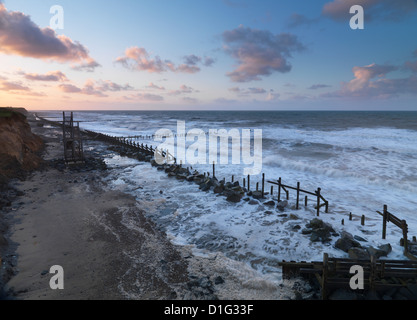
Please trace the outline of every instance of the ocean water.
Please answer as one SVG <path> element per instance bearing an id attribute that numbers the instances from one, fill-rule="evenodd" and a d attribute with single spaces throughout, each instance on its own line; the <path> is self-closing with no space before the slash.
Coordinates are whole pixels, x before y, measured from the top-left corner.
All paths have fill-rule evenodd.
<path id="1" fill-rule="evenodd" d="M 338 232 L 345 230 L 368 240 L 366 244 L 376 246 L 390 242 L 394 250 L 387 258 L 404 258 L 399 242 L 402 235 L 400 230 L 392 224 L 388 224 L 387 239 L 382 241 L 382 219 L 375 211 L 382 211 L 384 204 L 388 205 L 389 211 L 401 219 L 407 220 L 410 238 L 417 234 L 417 112 L 269 112 L 265 111 L 239 112 L 116 111 L 112 112 L 74 112 L 74 119 L 80 121 L 81 128 L 118 136 L 154 135 L 159 129 L 168 129 L 177 134 L 177 121 L 185 121 L 185 132 L 197 128 L 204 132 L 204 138 L 209 141 L 209 130 L 236 129 L 241 133 L 245 129 L 262 130 L 261 172 L 265 174 L 266 180 L 277 180 L 280 176 L 284 184 L 296 186 L 299 181 L 302 188 L 313 192 L 320 187 L 322 194 L 329 202 L 329 213 L 321 212 L 320 218 L 332 224 Z M 193 246 L 197 254 L 207 254 L 220 253 L 229 259 L 243 263 L 266 277 L 279 277 L 280 271 L 277 262 L 283 260 L 310 261 L 321 260 L 324 252 L 337 257 L 346 257 L 345 253 L 332 247 L 336 238 L 325 244 L 310 241 L 308 236 L 301 234 L 301 230 L 311 219 L 315 218 L 314 199 L 310 199 L 307 207 L 300 200 L 300 210 L 295 209 L 295 191 L 290 191 L 289 206 L 282 212 L 261 204 L 251 205 L 244 201 L 237 204 L 228 203 L 224 197 L 199 190 L 198 185 L 173 179 L 149 164 L 121 157 L 115 154 L 105 160 L 112 169 L 109 181 L 112 187 L 134 194 L 147 213 L 170 237 L 174 243 Z M 230 181 L 232 177 L 242 184 L 244 176 L 243 169 L 249 166 L 242 161 L 232 164 L 232 145 L 228 149 L 222 148 L 219 153 L 228 153 L 228 164 L 216 164 L 216 177 Z M 201 172 L 212 172 L 212 165 L 208 162 L 191 166 Z M 39 112 L 40 115 L 56 120 L 63 115 L 59 112 Z M 262 178 L 262 174 L 251 176 L 251 190 Z M 155 147 L 161 144 L 150 139 L 137 140 Z M 367 216 L 365 226 L 361 226 L 359 218 L 363 215 Z M 273 196 L 267 195 L 268 200 L 277 198 L 276 186 Z M 350 211 L 355 218 L 349 222 L 348 215 Z M 253 141 L 252 145 L 246 146 L 253 155 Z M 186 141 L 187 149 L 195 140 Z M 270 192 L 270 184 L 266 183 L 266 191 Z"/>

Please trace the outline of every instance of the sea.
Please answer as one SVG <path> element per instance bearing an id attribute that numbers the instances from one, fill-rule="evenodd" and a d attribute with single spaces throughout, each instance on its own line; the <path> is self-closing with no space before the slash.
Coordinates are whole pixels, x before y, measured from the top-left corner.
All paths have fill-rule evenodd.
<path id="1" fill-rule="evenodd" d="M 189 164 L 186 158 L 182 166 L 212 175 L 213 150 L 209 148 L 210 135 L 218 129 L 240 134 L 240 140 L 229 139 L 228 144 L 218 148 L 218 159 L 226 154 L 227 163 L 216 161 L 215 174 L 219 180 L 247 182 L 246 168 L 257 168 L 258 173 L 251 175 L 251 191 L 262 184 L 262 174 L 265 174 L 265 201 L 277 201 L 277 187 L 270 193 L 270 188 L 280 177 L 283 184 L 296 187 L 299 182 L 302 189 L 314 192 L 320 187 L 322 196 L 329 202 L 328 214 L 322 207 L 319 218 L 332 225 L 337 233 L 345 231 L 361 238 L 364 246 L 378 246 L 389 242 L 393 249 L 387 259 L 405 259 L 400 242 L 402 231 L 393 224 L 388 224 L 386 240 L 382 240 L 382 218 L 378 213 L 387 204 L 389 212 L 408 222 L 410 239 L 417 234 L 417 112 L 273 111 L 74 111 L 74 121 L 80 121 L 80 128 L 120 137 L 137 137 L 133 141 L 157 147 L 166 140 L 155 141 L 161 129 L 172 131 L 174 139 L 173 154 L 182 145 L 194 155 L 198 153 L 205 162 Z M 147 216 L 166 232 L 173 243 L 193 248 L 194 253 L 202 256 L 215 254 L 239 263 L 270 279 L 281 279 L 279 261 L 321 261 L 325 252 L 334 257 L 347 257 L 346 253 L 334 247 L 337 237 L 326 243 L 312 241 L 302 231 L 312 219 L 317 218 L 315 206 L 316 198 L 302 193 L 296 210 L 296 192 L 289 188 L 288 206 L 282 211 L 264 204 L 245 201 L 232 203 L 211 191 L 202 192 L 197 184 L 171 178 L 148 163 L 111 154 L 105 160 L 111 172 L 107 179 L 110 187 L 135 195 Z M 37 114 L 55 121 L 62 119 L 62 111 L 44 111 Z M 261 147 L 255 148 L 255 132 L 262 134 Z M 244 131 L 250 132 L 250 144 L 243 144 Z M 208 148 L 193 149 L 198 138 Z M 251 163 L 243 159 L 243 149 L 255 160 Z M 241 158 L 233 157 L 233 150 L 240 151 Z M 85 147 L 86 152 L 92 149 L 86 142 Z M 304 195 L 308 196 L 307 207 L 304 202 Z M 365 226 L 360 224 L 364 214 Z M 351 212 L 354 219 L 348 220 Z M 190 133 L 201 132 L 200 136 Z"/>

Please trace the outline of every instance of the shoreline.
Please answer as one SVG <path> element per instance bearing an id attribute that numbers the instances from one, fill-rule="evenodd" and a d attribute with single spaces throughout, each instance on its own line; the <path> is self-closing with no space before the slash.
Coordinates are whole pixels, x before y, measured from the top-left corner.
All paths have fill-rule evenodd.
<path id="1" fill-rule="evenodd" d="M 256 273 L 237 262 L 228 261 L 229 269 L 224 264 L 227 258 L 214 254 L 205 257 L 193 255 L 191 246 L 180 246 L 172 244 L 166 235 L 146 216 L 133 196 L 106 188 L 105 182 L 100 179 L 107 172 L 102 160 L 108 150 L 106 145 L 92 140 L 87 141 L 91 150 L 87 152 L 87 168 L 66 169 L 61 158 L 60 130 L 53 128 L 45 128 L 28 119 L 34 133 L 42 137 L 46 144 L 43 158 L 46 163 L 44 167 L 32 173 L 24 181 L 13 181 L 9 184 L 21 193 L 13 202 L 7 215 L 9 223 L 8 239 L 10 243 L 6 259 L 11 278 L 6 285 L 6 299 L 73 299 L 114 300 L 125 299 L 148 300 L 170 300 L 291 299 L 295 296 L 293 287 L 301 288 L 297 281 L 291 281 L 279 287 L 272 286 L 259 279 L 260 283 L 253 283 Z M 64 268 L 65 290 L 51 290 L 49 286 L 49 268 L 53 265 L 60 265 Z M 241 274 L 237 276 L 235 268 L 241 269 Z"/>

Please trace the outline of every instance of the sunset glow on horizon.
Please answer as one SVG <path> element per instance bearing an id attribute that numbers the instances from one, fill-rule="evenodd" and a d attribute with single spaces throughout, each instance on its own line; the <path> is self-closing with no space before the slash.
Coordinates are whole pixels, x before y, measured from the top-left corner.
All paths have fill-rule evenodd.
<path id="1" fill-rule="evenodd" d="M 179 0 L 139 1 L 123 0 L 117 2 L 56 0 L 52 1 L 0 0 L 0 106 L 24 107 L 30 110 L 404 110 L 417 111 L 417 2 L 413 0 L 326 0 L 301 2 L 268 0 L 224 0 L 202 1 Z M 348 11 L 352 5 L 361 5 L 365 12 L 365 29 L 353 31 L 348 24 L 352 16 Z M 51 9 L 55 4 L 63 8 L 63 29 L 54 30 L 50 27 Z"/>

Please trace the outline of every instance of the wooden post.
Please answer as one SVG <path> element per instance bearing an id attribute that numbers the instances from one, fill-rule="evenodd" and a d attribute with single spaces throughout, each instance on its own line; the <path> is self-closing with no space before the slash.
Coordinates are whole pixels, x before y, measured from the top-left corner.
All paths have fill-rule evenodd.
<path id="1" fill-rule="evenodd" d="M 299 202 L 300 186 L 300 182 L 297 182 L 297 188 L 296 203 L 296 208 L 298 211 L 299 207 Z"/>
<path id="2" fill-rule="evenodd" d="M 307 206 L 308 202 L 308 196 L 305 196 L 305 206 Z"/>
<path id="3" fill-rule="evenodd" d="M 362 215 L 361 220 L 361 225 L 364 226 L 365 224 L 365 215 Z"/>
<path id="4" fill-rule="evenodd" d="M 247 179 L 243 178 L 243 187 L 246 187 L 246 180 Z"/>
<path id="5" fill-rule="evenodd" d="M 349 214 L 349 220 L 352 221 L 353 217 L 351 211 Z"/>
<path id="6" fill-rule="evenodd" d="M 232 175 L 231 183 L 232 182 L 233 184 L 234 180 L 234 175 Z"/>
<path id="7" fill-rule="evenodd" d="M 325 253 L 323 255 L 323 269 L 321 282 L 322 292 L 322 300 L 326 300 L 327 298 L 327 292 L 326 287 L 328 275 L 328 255 L 329 254 Z"/>
<path id="8" fill-rule="evenodd" d="M 280 200 L 281 192 L 281 176 L 278 181 L 278 202 L 282 201 Z"/>
<path id="9" fill-rule="evenodd" d="M 344 219 L 342 219 L 341 222 L 342 225 L 344 225 Z"/>
<path id="10" fill-rule="evenodd" d="M 370 289 L 370 291 L 374 291 L 375 290 L 375 286 L 376 268 L 376 260 L 374 255 L 372 255 L 370 259 L 371 260 L 369 281 Z"/>
<path id="11" fill-rule="evenodd" d="M 270 191 L 271 197 L 272 199 L 273 197 L 273 190 L 274 188 L 272 184 Z"/>
<path id="12" fill-rule="evenodd" d="M 257 182 L 256 185 L 256 191 L 260 190 L 259 189 L 259 182 Z"/>
<path id="13" fill-rule="evenodd" d="M 404 254 L 408 254 L 408 226 L 406 222 L 406 220 L 402 220 L 403 240 L 404 238 Z"/>
<path id="14" fill-rule="evenodd" d="M 318 188 L 316 192 L 317 196 L 317 216 L 321 215 L 320 214 L 320 200 L 321 188 Z"/>
<path id="15" fill-rule="evenodd" d="M 248 175 L 247 182 L 247 188 L 249 192 L 250 190 L 250 175 Z"/>
<path id="16" fill-rule="evenodd" d="M 262 198 L 264 198 L 264 194 L 265 182 L 265 175 L 263 172 L 262 177 Z"/>
<path id="17" fill-rule="evenodd" d="M 215 178 L 215 162 L 213 162 L 213 178 Z"/>
<path id="18" fill-rule="evenodd" d="M 386 231 L 388 219 L 388 214 L 387 205 L 384 205 L 383 214 L 383 226 L 382 235 L 382 239 L 386 239 Z"/>

